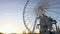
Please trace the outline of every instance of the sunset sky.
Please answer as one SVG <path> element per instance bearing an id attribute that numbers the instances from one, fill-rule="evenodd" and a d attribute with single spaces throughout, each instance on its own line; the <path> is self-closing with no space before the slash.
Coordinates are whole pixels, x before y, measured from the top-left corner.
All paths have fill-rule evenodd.
<path id="1" fill-rule="evenodd" d="M 0 32 L 6 32 L 6 33 L 16 32 L 16 33 L 19 33 L 22 32 L 25 28 L 23 23 L 23 17 L 22 17 L 23 9 L 26 2 L 26 0 L 0 0 Z M 56 17 L 57 18 L 58 23 L 57 22 L 58 26 L 60 26 L 59 24 L 60 24 L 58 20 L 60 20 L 60 16 L 59 15 L 55 15 L 55 16 L 59 16 L 59 17 Z M 60 1 L 60 0 L 59 0 Z M 54 9 L 53 9 L 54 10 Z M 53 16 L 53 15 L 52 16 Z"/>
<path id="2" fill-rule="evenodd" d="M 22 14 L 23 8 L 25 4 L 25 1 L 27 0 L 0 0 L 0 32 L 10 32 L 8 33 L 13 32 L 20 32 L 25 29 L 23 29 L 24 27 L 22 20 Z"/>

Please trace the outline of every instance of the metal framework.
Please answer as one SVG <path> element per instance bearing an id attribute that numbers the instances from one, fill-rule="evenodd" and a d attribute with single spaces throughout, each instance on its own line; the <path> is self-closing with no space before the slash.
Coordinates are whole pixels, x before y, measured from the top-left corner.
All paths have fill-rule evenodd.
<path id="1" fill-rule="evenodd" d="M 49 5 L 48 8 L 46 8 L 44 3 L 47 3 L 47 2 L 42 2 L 41 5 L 37 7 L 35 12 L 37 12 L 37 13 L 35 13 L 36 16 L 35 16 L 35 20 L 34 20 L 35 22 L 33 23 L 34 24 L 32 30 L 28 27 L 28 24 L 30 24 L 30 23 L 26 24 L 26 16 L 25 16 L 26 14 L 25 11 L 27 10 L 27 7 L 30 0 L 27 0 L 26 4 L 25 5 L 23 10 L 23 22 L 27 30 L 30 31 L 31 33 L 34 34 L 34 32 L 36 27 L 36 25 L 41 28 L 39 28 L 40 31 L 39 32 L 40 34 L 50 34 L 53 29 L 52 25 L 53 26 L 53 23 L 55 25 L 56 28 L 56 31 L 55 32 L 57 34 L 57 21 L 50 17 L 49 17 L 46 15 L 46 12 L 48 14 L 47 11 L 50 11 L 50 10 L 46 10 L 49 9 Z M 37 24 L 37 20 L 39 19 L 39 24 Z M 54 12 L 54 13 L 60 14 L 58 12 Z M 33 14 L 33 12 L 32 13 L 30 13 L 28 15 Z M 53 9 L 55 9 L 54 7 Z M 30 17 L 28 18 L 29 19 Z M 54 5 L 54 4 L 53 4 Z M 51 6 L 51 5 L 50 5 Z M 52 12 L 53 12 L 53 11 Z M 28 13 L 28 12 L 27 12 Z M 32 27 L 32 26 L 31 26 Z"/>

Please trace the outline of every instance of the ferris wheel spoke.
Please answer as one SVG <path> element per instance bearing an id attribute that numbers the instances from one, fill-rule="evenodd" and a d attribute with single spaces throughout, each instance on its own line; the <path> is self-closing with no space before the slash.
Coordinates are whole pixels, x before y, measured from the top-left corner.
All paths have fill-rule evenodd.
<path id="1" fill-rule="evenodd" d="M 25 8 L 28 9 L 34 9 L 34 7 L 27 7 L 29 8 Z"/>
<path id="2" fill-rule="evenodd" d="M 47 16 L 48 15 L 50 18 L 52 14 L 50 13 L 46 10 L 44 10 Z M 53 15 L 53 17 L 54 17 L 54 16 Z"/>
<path id="3" fill-rule="evenodd" d="M 28 26 L 30 23 L 34 23 L 32 22 L 35 21 L 30 19 L 27 23 Z"/>
<path id="4" fill-rule="evenodd" d="M 57 19 L 57 16 L 60 16 L 58 15 L 55 16 L 49 12 L 48 15 L 50 15 L 50 17 L 54 17 L 52 18 Z"/>
<path id="5" fill-rule="evenodd" d="M 35 14 L 32 14 L 26 17 L 28 18 L 25 20 L 28 20 L 32 18 L 32 19 L 35 18 Z"/>
<path id="6" fill-rule="evenodd" d="M 33 22 L 31 25 L 32 27 L 32 31 L 34 27 L 35 26 Z"/>
<path id="7" fill-rule="evenodd" d="M 47 9 L 47 11 L 59 12 L 60 10 L 58 9 Z"/>
<path id="8" fill-rule="evenodd" d="M 51 13 L 53 12 L 49 13 L 51 12 L 45 11 L 47 12 L 46 15 L 50 15 L 52 17 L 54 17 L 54 18 L 60 15 L 56 14 L 56 16 L 53 15 L 53 16 L 52 15 Z"/>
<path id="9" fill-rule="evenodd" d="M 27 8 L 27 11 L 33 11 L 35 9 L 33 8 Z"/>
<path id="10" fill-rule="evenodd" d="M 35 11 L 33 10 L 28 10 L 24 13 L 33 13 Z"/>
<path id="11" fill-rule="evenodd" d="M 32 23 L 30 25 L 32 26 L 29 28 L 33 30 L 34 25 L 33 21 L 34 22 L 32 19 L 33 22 L 29 22 Z M 34 18 L 34 20 L 35 20 L 35 19 Z"/>
<path id="12" fill-rule="evenodd" d="M 30 8 L 31 10 L 35 8 L 34 7 L 27 7 L 29 8 L 25 8 L 29 10 Z"/>
<path id="13" fill-rule="evenodd" d="M 24 12 L 28 14 L 29 13 L 33 13 L 34 11 L 33 10 L 29 11 L 31 10 Z"/>
<path id="14" fill-rule="evenodd" d="M 55 18 L 56 17 L 52 16 L 52 14 L 48 12 L 47 13 L 46 12 L 47 16 Z"/>
<path id="15" fill-rule="evenodd" d="M 32 17 L 27 17 L 26 20 L 28 20 L 32 18 L 33 19 L 34 14 Z"/>
<path id="16" fill-rule="evenodd" d="M 50 11 L 48 12 L 52 12 L 59 15 L 60 13 L 58 12 Z"/>
<path id="17" fill-rule="evenodd" d="M 31 20 L 35 17 L 32 18 L 29 20 L 27 25 L 28 25 L 34 20 Z"/>
<path id="18" fill-rule="evenodd" d="M 44 9 L 60 9 L 60 7 L 51 7 L 49 8 L 50 7 Z"/>
<path id="19" fill-rule="evenodd" d="M 45 13 L 47 13 L 47 14 L 49 13 L 45 10 L 44 9 Z"/>
<path id="20" fill-rule="evenodd" d="M 33 13 L 29 13 L 31 14 L 24 15 L 27 16 L 34 14 L 33 15 L 35 14 Z"/>
<path id="21" fill-rule="evenodd" d="M 32 13 L 31 13 L 24 16 L 26 17 L 30 17 L 36 14 Z"/>
<path id="22" fill-rule="evenodd" d="M 52 7 L 52 6 L 60 4 L 60 1 L 53 3 L 47 7 Z"/>
<path id="23" fill-rule="evenodd" d="M 31 25 L 33 23 L 30 22 L 26 25 Z"/>
<path id="24" fill-rule="evenodd" d="M 28 22 L 31 24 L 28 24 L 29 29 L 31 29 L 31 31 L 32 31 L 34 23 L 32 22 Z"/>
<path id="25" fill-rule="evenodd" d="M 31 19 L 30 17 L 28 21 L 28 17 L 26 20 L 28 23 L 33 21 L 32 17 L 33 18 L 32 16 Z"/>
<path id="26" fill-rule="evenodd" d="M 58 14 L 60 14 L 59 12 L 48 10 L 46 8 L 47 11 L 52 12 Z"/>
<path id="27" fill-rule="evenodd" d="M 29 28 L 31 29 L 31 33 L 33 29 L 33 24 L 31 24 Z"/>
<path id="28" fill-rule="evenodd" d="M 31 25 L 30 29 L 32 26 L 33 25 L 34 25 L 33 21 L 31 24 Z"/>
<path id="29" fill-rule="evenodd" d="M 33 5 L 36 4 L 34 5 L 38 4 L 39 1 L 40 3 L 40 0 L 36 1 L 38 0 L 31 0 L 32 3 L 33 1 Z"/>

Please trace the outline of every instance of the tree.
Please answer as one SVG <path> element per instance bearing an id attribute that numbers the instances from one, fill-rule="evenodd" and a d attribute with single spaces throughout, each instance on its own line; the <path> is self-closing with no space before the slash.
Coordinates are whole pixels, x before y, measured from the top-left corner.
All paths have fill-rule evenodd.
<path id="1" fill-rule="evenodd" d="M 0 34 L 5 34 L 1 32 L 0 32 Z"/>

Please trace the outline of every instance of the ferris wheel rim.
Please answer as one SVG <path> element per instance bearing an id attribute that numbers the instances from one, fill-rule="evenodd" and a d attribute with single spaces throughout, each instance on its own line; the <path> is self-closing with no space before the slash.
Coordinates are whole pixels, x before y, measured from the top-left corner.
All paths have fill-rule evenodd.
<path id="1" fill-rule="evenodd" d="M 24 13 L 25 15 L 25 10 L 29 1 L 30 0 L 27 0 L 27 1 L 24 7 L 23 12 L 23 22 L 26 28 L 26 30 L 27 28 L 29 32 L 30 30 L 27 26 L 25 20 Z"/>
<path id="2" fill-rule="evenodd" d="M 33 33 L 34 29 L 31 31 L 27 25 L 26 26 L 25 16 L 24 16 L 26 8 L 28 4 L 29 0 L 27 0 L 27 1 L 24 8 L 23 13 L 23 21 L 26 28 L 26 29 L 32 33 Z M 33 27 L 35 28 L 35 24 Z M 36 19 L 35 18 L 35 20 L 36 20 Z"/>
<path id="3" fill-rule="evenodd" d="M 36 14 L 36 18 L 33 26 L 33 28 L 32 32 L 26 24 L 25 17 L 25 11 L 28 4 L 30 0 L 27 0 L 27 1 L 24 7 L 23 12 L 23 22 L 26 28 L 26 29 L 32 33 L 34 33 L 34 30 L 36 25 L 37 15 L 39 14 Z"/>
<path id="4" fill-rule="evenodd" d="M 27 1 L 24 8 L 23 13 L 23 21 L 26 28 L 26 30 L 27 28 L 29 32 L 30 30 L 27 26 L 25 20 L 25 16 L 24 16 L 26 8 L 28 4 L 29 0 L 27 0 Z"/>

